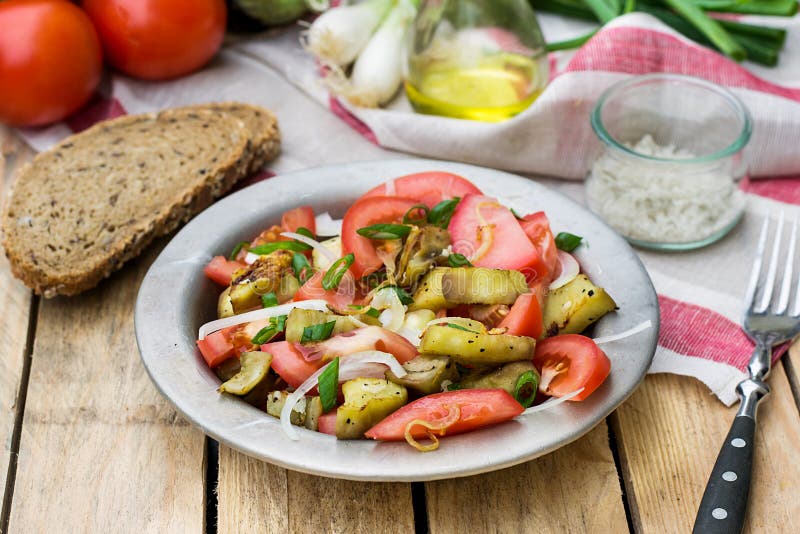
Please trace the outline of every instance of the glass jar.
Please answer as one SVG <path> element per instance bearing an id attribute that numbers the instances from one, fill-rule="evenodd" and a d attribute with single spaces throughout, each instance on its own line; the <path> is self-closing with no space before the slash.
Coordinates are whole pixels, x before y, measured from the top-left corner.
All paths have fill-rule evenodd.
<path id="1" fill-rule="evenodd" d="M 745 196 L 738 185 L 747 174 L 742 152 L 751 135 L 751 116 L 741 101 L 725 88 L 699 78 L 668 74 L 652 74 L 629 79 L 607 89 L 595 106 L 591 115 L 591 124 L 602 145 L 601 153 L 592 166 L 586 182 L 586 197 L 588 206 L 634 245 L 658 250 L 686 250 L 701 247 L 717 241 L 735 226 L 744 212 Z"/>
<path id="2" fill-rule="evenodd" d="M 535 15 L 527 0 L 423 0 L 414 25 L 405 89 L 410 102 L 417 112 L 493 122 L 504 120 L 526 109 L 540 94 L 548 79 L 548 64 L 542 34 Z"/>

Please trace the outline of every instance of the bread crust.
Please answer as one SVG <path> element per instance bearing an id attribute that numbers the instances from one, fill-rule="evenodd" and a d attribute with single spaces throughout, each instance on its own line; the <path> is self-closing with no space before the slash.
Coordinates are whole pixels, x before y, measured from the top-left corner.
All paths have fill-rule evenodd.
<path id="1" fill-rule="evenodd" d="M 230 113 L 198 107 L 122 117 L 100 123 L 63 141 L 53 148 L 38 155 L 20 171 L 3 213 L 3 245 L 14 275 L 37 293 L 47 297 L 58 295 L 74 295 L 93 287 L 139 253 L 157 237 L 170 232 L 209 205 L 233 186 L 235 182 L 247 175 L 257 154 L 263 151 L 252 142 L 253 137 L 242 121 Z M 66 235 L 70 235 L 70 228 L 58 227 L 55 220 L 45 222 L 46 235 L 36 226 L 36 231 L 25 228 L 25 220 L 32 220 L 38 202 L 47 201 L 49 193 L 41 190 L 47 188 L 49 173 L 63 172 L 59 180 L 73 180 L 77 193 L 71 198 L 58 198 L 59 202 L 66 202 L 65 209 L 83 208 L 94 199 L 80 198 L 80 188 L 96 177 L 90 174 L 66 170 L 62 172 L 58 165 L 65 160 L 68 149 L 81 145 L 104 141 L 141 123 L 143 132 L 153 126 L 166 134 L 175 123 L 187 127 L 188 120 L 223 128 L 226 134 L 219 139 L 228 149 L 217 155 L 215 162 L 190 162 L 196 164 L 203 163 L 203 177 L 187 176 L 186 185 L 170 192 L 172 201 L 155 209 L 151 217 L 134 221 L 128 226 L 113 233 L 109 244 L 85 247 L 85 255 L 92 258 L 91 264 L 71 265 L 53 263 Z M 147 135 L 142 139 L 124 139 L 125 146 L 141 149 L 144 155 L 157 159 L 154 154 L 148 154 Z M 100 220 L 115 209 L 113 202 L 96 213 Z M 53 227 L 56 231 L 52 242 L 47 241 Z M 159 173 L 157 161 L 151 173 Z M 35 238 L 35 248 L 29 241 Z M 47 258 L 51 248 L 53 257 Z"/>
<path id="2" fill-rule="evenodd" d="M 279 155 L 281 146 L 281 138 L 277 119 L 273 113 L 263 107 L 239 102 L 216 102 L 218 103 L 200 104 L 187 108 L 216 110 L 232 114 L 244 122 L 245 126 L 250 130 L 252 136 L 253 150 L 252 159 L 248 170 L 248 174 L 259 172 L 268 162 L 273 160 Z"/>

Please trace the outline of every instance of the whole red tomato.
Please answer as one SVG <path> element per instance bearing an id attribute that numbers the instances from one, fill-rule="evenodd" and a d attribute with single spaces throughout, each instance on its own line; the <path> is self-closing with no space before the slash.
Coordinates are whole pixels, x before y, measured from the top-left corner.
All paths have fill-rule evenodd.
<path id="1" fill-rule="evenodd" d="M 101 78 L 102 64 L 101 44 L 90 20 L 78 7 L 65 0 L 7 0 L 0 2 L 0 121 L 17 126 L 41 125 L 62 119 L 83 105 L 93 93 Z"/>
<path id="2" fill-rule="evenodd" d="M 116 68 L 134 77 L 154 80 L 174 78 L 188 73 L 201 67 L 213 57 L 223 40 L 227 13 L 224 0 L 83 0 L 82 5 L 95 25 L 102 41 L 107 60 Z"/>

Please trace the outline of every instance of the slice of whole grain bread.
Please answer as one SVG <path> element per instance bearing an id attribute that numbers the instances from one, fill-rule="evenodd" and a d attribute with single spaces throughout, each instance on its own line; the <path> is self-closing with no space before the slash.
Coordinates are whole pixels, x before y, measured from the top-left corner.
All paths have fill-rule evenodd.
<path id="1" fill-rule="evenodd" d="M 247 174 L 252 174 L 262 169 L 266 163 L 274 159 L 280 153 L 281 140 L 276 117 L 268 110 L 259 106 L 237 102 L 221 102 L 192 106 L 185 109 L 206 109 L 225 112 L 233 115 L 241 120 L 250 132 L 253 149 L 251 162 Z"/>
<path id="2" fill-rule="evenodd" d="M 137 254 L 156 237 L 167 233 L 206 207 L 248 173 L 256 157 L 252 134 L 234 111 L 184 108 L 157 113 L 129 116 L 103 122 L 68 138 L 53 148 L 36 156 L 18 175 L 2 216 L 3 244 L 14 274 L 35 291 L 47 297 L 76 294 L 94 286 Z M 273 149 L 264 149 L 266 155 L 276 153 Z"/>

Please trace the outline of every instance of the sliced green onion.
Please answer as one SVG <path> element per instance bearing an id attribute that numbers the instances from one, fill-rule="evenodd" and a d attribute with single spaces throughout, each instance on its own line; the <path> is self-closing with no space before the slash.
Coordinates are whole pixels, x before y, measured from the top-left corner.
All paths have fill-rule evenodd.
<path id="1" fill-rule="evenodd" d="M 472 330 L 457 324 L 451 323 L 447 323 L 447 327 L 467 332 L 474 333 L 479 333 Z"/>
<path id="2" fill-rule="evenodd" d="M 378 309 L 371 307 L 363 314 L 375 318 L 379 317 L 381 312 Z"/>
<path id="3" fill-rule="evenodd" d="M 305 283 L 313 274 L 313 270 L 306 257 L 301 253 L 294 253 L 292 260 L 292 267 L 296 277 L 301 284 Z"/>
<path id="4" fill-rule="evenodd" d="M 403 224 L 412 224 L 417 225 L 422 224 L 427 222 L 430 209 L 426 205 L 422 204 L 418 204 L 411 207 L 405 214 L 402 219 Z M 422 215 L 419 217 L 413 217 L 414 212 L 418 212 Z"/>
<path id="5" fill-rule="evenodd" d="M 394 289 L 394 290 L 399 298 L 401 303 L 405 305 L 409 305 L 414 302 L 413 298 L 403 289 L 397 286 L 390 285 L 392 286 L 385 286 L 385 287 Z"/>
<path id="6" fill-rule="evenodd" d="M 250 253 L 258 255 L 266 255 L 279 250 L 287 250 L 297 252 L 301 252 L 309 250 L 313 247 L 296 241 L 280 241 L 268 243 L 254 247 L 249 250 Z"/>
<path id="7" fill-rule="evenodd" d="M 250 243 L 246 241 L 241 241 L 243 242 L 238 243 L 233 249 L 229 257 L 230 260 L 236 260 L 237 257 L 242 248 L 247 247 L 251 244 Z"/>
<path id="8" fill-rule="evenodd" d="M 514 398 L 525 408 L 530 407 L 534 400 L 538 389 L 539 381 L 539 376 L 535 371 L 529 370 L 518 377 L 514 391 Z M 527 386 L 529 386 L 527 397 L 522 395 Z"/>
<path id="9" fill-rule="evenodd" d="M 336 357 L 318 377 L 318 389 L 320 400 L 322 404 L 323 412 L 327 412 L 336 406 L 338 391 L 339 361 L 339 357 Z"/>
<path id="10" fill-rule="evenodd" d="M 261 295 L 261 300 L 263 308 L 266 308 L 275 306 L 279 303 L 276 295 L 273 291 L 265 294 Z"/>
<path id="11" fill-rule="evenodd" d="M 316 240 L 316 236 L 308 229 L 304 227 L 299 227 L 296 231 L 295 233 L 308 237 L 308 238 Z"/>
<path id="12" fill-rule="evenodd" d="M 270 341 L 285 330 L 285 323 L 288 315 L 281 315 L 279 316 L 270 318 L 269 324 L 260 330 L 250 341 L 255 345 L 261 345 Z"/>
<path id="13" fill-rule="evenodd" d="M 431 209 L 428 214 L 428 223 L 444 228 L 447 228 L 453 213 L 460 200 L 460 197 L 454 197 L 454 198 L 440 202 Z"/>
<path id="14" fill-rule="evenodd" d="M 334 262 L 322 278 L 322 287 L 326 290 L 331 290 L 337 288 L 343 277 L 353 263 L 354 261 L 354 254 L 350 253 Z"/>
<path id="15" fill-rule="evenodd" d="M 473 265 L 466 257 L 461 254 L 453 253 L 448 256 L 448 262 L 451 267 L 473 267 Z"/>
<path id="16" fill-rule="evenodd" d="M 350 304 L 349 303 L 348 308 L 355 310 L 361 310 L 365 307 L 361 305 L 351 304 Z"/>
<path id="17" fill-rule="evenodd" d="M 390 224 L 377 224 L 358 229 L 357 233 L 362 236 L 375 240 L 382 240 L 401 239 L 407 236 L 411 232 L 411 227 L 406 225 Z"/>
<path id="18" fill-rule="evenodd" d="M 581 244 L 582 237 L 566 232 L 560 232 L 555 238 L 555 243 L 558 249 L 562 250 L 566 252 L 571 252 Z"/>
<path id="19" fill-rule="evenodd" d="M 321 341 L 328 339 L 331 335 L 336 324 L 336 321 L 331 321 L 329 322 L 317 324 L 305 327 L 302 334 L 300 343 L 303 343 Z"/>

